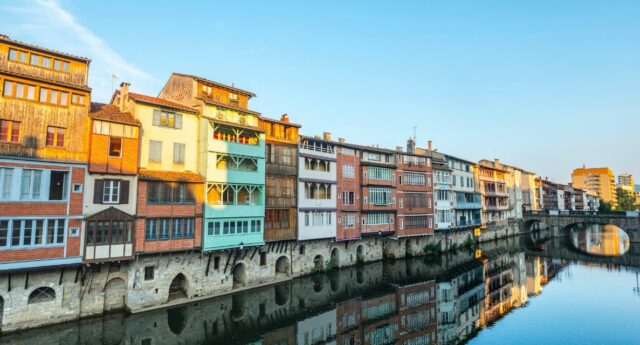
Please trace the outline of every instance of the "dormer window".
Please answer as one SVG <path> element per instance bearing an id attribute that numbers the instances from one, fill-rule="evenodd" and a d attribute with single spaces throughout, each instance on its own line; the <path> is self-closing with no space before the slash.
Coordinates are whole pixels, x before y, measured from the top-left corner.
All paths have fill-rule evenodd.
<path id="1" fill-rule="evenodd" d="M 238 95 L 235 93 L 229 93 L 229 100 L 233 102 L 238 102 Z"/>

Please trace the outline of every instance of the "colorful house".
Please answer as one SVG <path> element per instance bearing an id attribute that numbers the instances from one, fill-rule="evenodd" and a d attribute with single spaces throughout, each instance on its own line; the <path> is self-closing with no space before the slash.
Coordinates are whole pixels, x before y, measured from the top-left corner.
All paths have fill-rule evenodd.
<path id="1" fill-rule="evenodd" d="M 481 224 L 482 206 L 482 196 L 476 189 L 476 182 L 474 176 L 474 169 L 475 163 L 446 154 L 447 165 L 452 169 L 452 189 L 453 193 L 452 197 L 453 203 L 453 217 L 454 227 L 458 228 L 473 227 Z"/>
<path id="2" fill-rule="evenodd" d="M 84 58 L 13 40 L 1 34 L 0 42 L 0 271 L 80 265 L 82 261 L 82 209 L 88 151 L 88 114 L 91 89 L 87 85 L 90 59 Z"/>
<path id="3" fill-rule="evenodd" d="M 494 162 L 486 160 L 481 160 L 477 166 L 477 173 L 474 172 L 479 183 L 480 190 L 482 194 L 482 210 L 483 214 L 482 218 L 485 223 L 492 223 L 506 221 L 510 213 L 509 198 L 509 191 L 507 187 L 507 175 L 510 173 L 502 167 L 499 162 Z"/>
<path id="4" fill-rule="evenodd" d="M 397 237 L 428 235 L 432 235 L 434 231 L 433 215 L 434 211 L 433 206 L 433 197 L 432 174 L 431 158 L 424 154 L 417 154 L 414 139 L 408 139 L 406 151 L 402 152 L 401 147 L 398 148 L 397 158 L 398 172 L 398 190 L 397 194 L 398 202 L 398 226 Z"/>
<path id="5" fill-rule="evenodd" d="M 429 151 L 432 157 L 432 162 L 434 186 L 434 193 L 435 221 L 436 229 L 441 230 L 446 230 L 452 228 L 454 225 L 453 195 L 452 186 L 453 188 L 452 170 L 449 166 L 443 154 L 430 150 Z"/>
<path id="6" fill-rule="evenodd" d="M 361 217 L 362 224 L 361 229 L 362 236 L 390 236 L 395 235 L 396 227 L 395 221 L 397 214 L 397 187 L 396 177 L 397 169 L 395 152 L 391 150 L 373 147 L 362 147 L 361 154 L 361 173 L 362 191 L 361 208 L 362 212 Z"/>
<path id="7" fill-rule="evenodd" d="M 204 216 L 203 251 L 219 250 L 231 248 L 241 248 L 264 244 L 263 228 L 265 209 L 265 133 L 260 127 L 260 114 L 248 109 L 248 101 L 256 94 L 196 76 L 174 73 L 167 82 L 160 93 L 160 98 L 183 104 L 198 109 L 200 116 L 197 131 L 191 132 L 191 136 L 198 139 L 197 158 L 198 162 L 197 171 L 206 179 L 206 192 Z"/>
<path id="8" fill-rule="evenodd" d="M 137 180 L 140 139 L 140 123 L 131 113 L 121 112 L 119 107 L 110 104 L 92 103 L 90 114 L 90 139 L 88 172 L 85 189 L 84 210 L 85 217 L 84 262 L 116 261 L 133 258 L 133 248 L 137 193 Z"/>

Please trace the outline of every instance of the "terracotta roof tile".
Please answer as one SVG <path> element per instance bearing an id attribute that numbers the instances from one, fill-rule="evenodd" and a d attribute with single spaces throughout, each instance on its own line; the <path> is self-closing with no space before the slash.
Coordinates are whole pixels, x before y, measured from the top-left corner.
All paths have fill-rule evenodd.
<path id="1" fill-rule="evenodd" d="M 209 84 L 232 91 L 244 94 L 250 97 L 256 97 L 256 95 L 252 92 L 224 84 L 210 80 L 208 79 L 193 75 L 174 72 L 173 74 L 175 75 L 192 78 L 197 81 L 199 81 L 206 84 Z"/>
<path id="2" fill-rule="evenodd" d="M 158 170 L 139 169 L 139 178 L 142 180 L 160 181 L 179 182 L 204 183 L 205 181 L 203 177 L 196 173 L 192 172 L 182 172 Z"/>
<path id="3" fill-rule="evenodd" d="M 128 112 L 121 112 L 117 106 L 111 104 L 107 104 L 92 102 L 91 105 L 90 114 L 89 112 L 90 117 L 94 119 L 107 121 L 133 125 L 140 126 L 141 124 L 138 120 L 134 118 L 132 114 Z"/>
<path id="4" fill-rule="evenodd" d="M 135 101 L 170 108 L 177 110 L 184 111 L 192 113 L 198 113 L 198 110 L 194 108 L 175 102 L 160 98 L 156 97 L 149 96 L 141 94 L 129 92 L 129 97 Z M 116 93 L 120 93 L 119 89 Z"/>

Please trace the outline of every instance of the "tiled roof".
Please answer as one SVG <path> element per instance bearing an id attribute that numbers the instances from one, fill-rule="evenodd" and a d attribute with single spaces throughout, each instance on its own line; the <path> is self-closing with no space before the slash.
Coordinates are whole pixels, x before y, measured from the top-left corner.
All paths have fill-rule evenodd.
<path id="1" fill-rule="evenodd" d="M 139 178 L 142 180 L 163 181 L 176 182 L 184 182 L 201 183 L 205 182 L 204 178 L 198 174 L 193 172 L 180 172 L 160 170 L 139 169 Z"/>
<path id="2" fill-rule="evenodd" d="M 184 111 L 192 113 L 198 113 L 197 109 L 175 102 L 160 98 L 145 95 L 136 93 L 129 92 L 129 97 L 135 101 L 170 108 L 177 110 Z M 120 90 L 118 90 L 117 93 L 120 93 Z"/>
<path id="3" fill-rule="evenodd" d="M 244 94 L 250 97 L 256 97 L 255 93 L 238 88 L 217 82 L 209 80 L 208 79 L 193 75 L 174 72 L 173 74 L 179 76 L 188 77 L 206 84 L 209 84 L 235 92 Z"/>
<path id="4" fill-rule="evenodd" d="M 261 117 L 262 121 L 266 122 L 270 122 L 275 123 L 282 124 L 286 126 L 288 126 L 300 128 L 302 127 L 301 124 L 285 121 L 275 119 L 266 117 Z"/>
<path id="5" fill-rule="evenodd" d="M 92 101 L 89 116 L 94 119 L 107 121 L 134 125 L 138 126 L 142 124 L 138 120 L 134 118 L 132 114 L 128 112 L 121 112 L 117 106 L 110 104 L 106 104 L 93 102 Z"/>
<path id="6" fill-rule="evenodd" d="M 208 99 L 202 98 L 199 97 L 198 99 L 202 100 L 204 103 L 216 106 L 218 106 L 230 109 L 255 115 L 261 117 L 261 113 L 251 110 L 242 108 L 228 104 L 226 104 Z"/>
<path id="7" fill-rule="evenodd" d="M 0 34 L 0 41 L 16 45 L 25 48 L 39 51 L 55 55 L 85 62 L 90 62 L 91 60 L 85 57 L 83 57 L 66 53 L 51 49 L 31 44 L 11 39 L 7 35 Z"/>

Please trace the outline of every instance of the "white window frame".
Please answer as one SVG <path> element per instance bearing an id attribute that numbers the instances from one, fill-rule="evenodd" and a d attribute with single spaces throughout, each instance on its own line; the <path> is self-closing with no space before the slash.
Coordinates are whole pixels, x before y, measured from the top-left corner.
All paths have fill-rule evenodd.
<path id="1" fill-rule="evenodd" d="M 102 200 L 104 204 L 119 204 L 119 197 L 121 189 L 121 181 L 117 180 L 104 180 L 103 193 Z"/>

